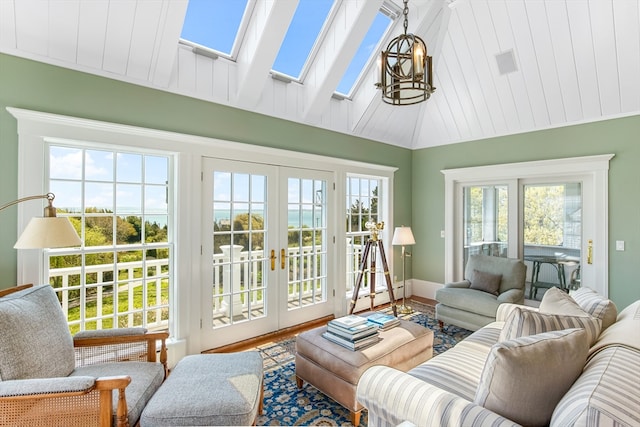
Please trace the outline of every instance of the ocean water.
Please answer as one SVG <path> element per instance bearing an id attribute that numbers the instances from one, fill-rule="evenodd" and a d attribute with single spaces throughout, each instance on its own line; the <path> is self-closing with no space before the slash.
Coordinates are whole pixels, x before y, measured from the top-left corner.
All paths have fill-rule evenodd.
<path id="1" fill-rule="evenodd" d="M 313 215 L 313 211 L 309 210 L 303 210 L 300 216 L 300 211 L 296 210 L 289 210 L 287 215 L 288 219 L 288 225 L 291 226 L 298 227 L 302 224 L 312 228 L 314 219 Z M 230 221 L 229 215 L 227 211 L 221 212 L 215 212 L 214 217 L 217 224 L 228 222 Z M 257 211 L 252 214 L 263 216 L 263 211 Z M 321 218 L 316 217 L 316 221 L 319 223 L 316 225 L 320 226 L 322 222 Z"/>
<path id="2" fill-rule="evenodd" d="M 288 225 L 296 227 L 302 226 L 312 227 L 314 219 L 312 210 L 302 210 L 302 216 L 300 216 L 300 211 L 296 210 L 289 210 L 287 215 L 288 219 Z M 162 227 L 166 225 L 168 216 L 166 215 L 147 215 L 145 218 L 148 222 L 157 224 Z M 216 211 L 214 215 L 215 223 L 222 224 L 230 222 L 229 213 L 226 211 Z M 317 226 L 320 226 L 322 222 L 320 218 L 316 218 Z M 262 211 L 258 212 L 254 212 L 253 215 L 263 215 Z"/>

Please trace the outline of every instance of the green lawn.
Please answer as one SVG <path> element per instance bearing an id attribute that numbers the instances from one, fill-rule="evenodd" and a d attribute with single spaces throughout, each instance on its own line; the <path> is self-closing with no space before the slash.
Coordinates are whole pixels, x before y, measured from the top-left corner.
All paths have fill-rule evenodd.
<path id="1" fill-rule="evenodd" d="M 143 326 L 144 307 L 150 308 L 147 311 L 147 323 L 156 322 L 156 311 L 154 307 L 157 307 L 156 296 L 157 291 L 156 286 L 149 286 L 147 293 L 147 304 L 143 300 L 143 286 L 136 286 L 133 290 L 133 306 L 129 308 L 129 289 L 120 289 L 118 293 L 117 314 L 118 328 L 127 327 L 129 314 L 133 311 L 134 326 Z M 84 314 L 86 331 L 98 329 L 98 321 L 93 319 L 103 316 L 101 329 L 113 329 L 114 315 L 114 297 L 112 292 L 103 292 L 101 313 L 98 313 L 98 305 L 96 296 L 88 296 Z M 168 320 L 168 307 L 169 297 L 168 280 L 164 279 L 161 286 L 161 302 L 162 306 L 161 313 L 162 320 Z M 81 317 L 81 307 L 78 299 L 69 301 L 68 323 L 79 321 Z M 73 335 L 80 331 L 80 324 L 70 324 L 70 330 Z"/>

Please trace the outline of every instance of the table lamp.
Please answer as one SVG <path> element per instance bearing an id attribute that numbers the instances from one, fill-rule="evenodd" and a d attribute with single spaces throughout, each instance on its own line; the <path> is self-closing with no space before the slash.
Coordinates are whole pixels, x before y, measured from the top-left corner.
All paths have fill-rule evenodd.
<path id="1" fill-rule="evenodd" d="M 397 246 L 402 246 L 403 280 L 403 297 L 402 304 L 399 308 L 398 311 L 403 314 L 409 314 L 413 312 L 412 308 L 406 305 L 406 278 L 405 273 L 406 261 L 406 257 L 410 257 L 412 254 L 406 251 L 405 246 L 412 245 L 416 243 L 410 227 L 401 226 L 395 228 L 392 240 L 392 245 Z"/>

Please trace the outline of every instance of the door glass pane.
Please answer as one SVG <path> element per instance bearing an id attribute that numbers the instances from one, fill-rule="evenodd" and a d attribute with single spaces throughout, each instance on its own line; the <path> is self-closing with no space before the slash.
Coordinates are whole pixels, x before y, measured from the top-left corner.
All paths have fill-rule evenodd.
<path id="1" fill-rule="evenodd" d="M 559 183 L 557 184 L 533 184 L 524 186 L 523 230 L 524 242 L 524 258 L 529 276 L 527 294 L 527 298 L 540 300 L 546 289 L 554 286 L 567 290 L 578 287 L 580 283 L 579 269 L 582 227 L 582 191 L 580 183 Z"/>
<path id="2" fill-rule="evenodd" d="M 484 185 L 464 187 L 464 266 L 470 255 L 483 254 L 492 256 L 507 257 L 508 251 L 508 190 L 507 185 Z"/>
<path id="3" fill-rule="evenodd" d="M 288 183 L 288 247 L 287 251 L 288 269 L 288 295 L 287 304 L 289 310 L 298 308 L 326 301 L 327 262 L 326 195 L 326 182 L 322 180 L 289 178 Z"/>
<path id="4" fill-rule="evenodd" d="M 213 175 L 213 195 L 212 218 L 214 222 L 213 243 L 214 252 L 212 265 L 213 271 L 212 297 L 213 313 L 213 328 L 251 320 L 265 316 L 266 283 L 263 274 L 267 260 L 265 256 L 266 217 L 265 206 L 267 180 L 265 176 L 242 173 L 215 171 Z"/>

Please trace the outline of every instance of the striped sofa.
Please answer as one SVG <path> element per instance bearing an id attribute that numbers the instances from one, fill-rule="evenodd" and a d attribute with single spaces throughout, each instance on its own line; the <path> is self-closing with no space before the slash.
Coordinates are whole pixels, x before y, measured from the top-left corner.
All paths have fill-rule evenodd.
<path id="1" fill-rule="evenodd" d="M 574 352 L 572 347 L 567 351 L 546 351 L 541 359 L 567 360 L 567 371 L 570 364 L 577 364 L 576 374 L 556 398 L 550 396 L 559 389 L 550 385 L 547 393 L 538 378 L 512 378 L 509 394 L 502 396 L 502 404 L 523 409 L 519 419 L 503 415 L 513 408 L 502 410 L 501 404 L 491 406 L 478 400 L 482 388 L 486 389 L 486 367 L 500 344 L 500 337 L 515 310 L 541 311 L 541 309 L 510 304 L 502 304 L 494 322 L 480 329 L 451 349 L 405 373 L 386 366 L 375 366 L 364 372 L 357 385 L 357 399 L 368 411 L 368 423 L 369 427 L 384 426 L 509 426 L 528 425 L 575 426 L 640 426 L 640 299 L 617 314 L 614 304 L 585 287 L 570 297 L 593 317 L 598 317 L 602 326 L 593 345 L 589 344 L 585 330 L 573 325 L 568 329 L 539 334 L 534 337 L 559 338 L 551 335 L 578 333 L 583 334 L 584 354 L 577 362 L 569 360 Z M 523 400 L 518 391 L 528 387 L 542 389 L 542 404 Z M 537 410 L 551 401 L 548 417 L 542 421 L 529 418 L 527 411 Z M 613 312 L 602 310 L 604 300 L 613 306 Z M 563 365 L 559 370 L 566 371 Z"/>

